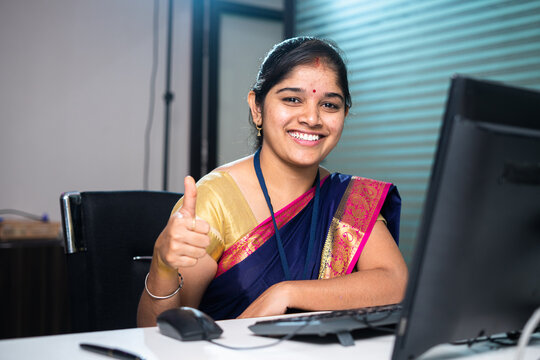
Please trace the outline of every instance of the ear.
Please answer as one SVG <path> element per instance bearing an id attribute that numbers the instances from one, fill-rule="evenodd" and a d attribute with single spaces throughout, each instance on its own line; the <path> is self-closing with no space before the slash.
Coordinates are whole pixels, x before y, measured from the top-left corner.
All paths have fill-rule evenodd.
<path id="1" fill-rule="evenodd" d="M 256 95 L 254 91 L 249 91 L 247 99 L 250 109 L 253 120 L 256 125 L 260 125 L 262 120 L 261 107 L 256 102 Z"/>

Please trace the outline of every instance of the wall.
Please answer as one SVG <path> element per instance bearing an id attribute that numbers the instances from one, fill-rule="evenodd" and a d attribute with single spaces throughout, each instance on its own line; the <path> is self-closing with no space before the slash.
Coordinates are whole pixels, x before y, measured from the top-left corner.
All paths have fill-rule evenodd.
<path id="1" fill-rule="evenodd" d="M 253 153 L 253 147 L 256 140 L 250 120 L 247 96 L 257 77 L 259 67 L 267 52 L 277 43 L 283 40 L 283 22 L 243 16 L 232 14 L 223 14 L 221 20 L 220 42 L 218 120 L 219 120 L 217 164 L 222 165 Z M 250 51 L 245 51 L 246 47 Z"/>
<path id="2" fill-rule="evenodd" d="M 59 197 L 63 191 L 141 189 L 143 185 L 144 140 L 149 108 L 152 55 L 153 1 L 145 0 L 28 0 L 24 1 L 8 0 L 0 3 L 0 209 L 13 208 L 39 214 L 46 213 L 54 220 L 60 220 Z M 188 168 L 189 95 L 190 81 L 191 8 L 189 0 L 176 0 L 174 15 L 172 90 L 175 95 L 171 110 L 171 140 L 169 190 L 183 191 L 183 178 Z M 155 106 L 151 136 L 150 189 L 161 189 L 162 178 L 163 128 L 163 94 L 165 90 L 166 17 L 167 0 L 159 0 L 159 43 Z"/>

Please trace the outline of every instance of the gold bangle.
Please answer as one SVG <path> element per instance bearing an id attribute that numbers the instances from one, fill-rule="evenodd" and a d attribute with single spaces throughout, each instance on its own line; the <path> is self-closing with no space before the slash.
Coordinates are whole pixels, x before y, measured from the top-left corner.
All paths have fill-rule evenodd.
<path id="1" fill-rule="evenodd" d="M 177 289 L 172 293 L 168 295 L 164 296 L 157 296 L 151 293 L 148 288 L 147 285 L 147 281 L 149 276 L 148 272 L 145 278 L 145 290 L 149 296 L 153 298 L 153 299 L 162 300 L 170 298 L 177 294 L 183 286 L 184 282 L 184 280 L 181 274 L 179 272 L 178 274 L 180 278 L 180 283 Z"/>

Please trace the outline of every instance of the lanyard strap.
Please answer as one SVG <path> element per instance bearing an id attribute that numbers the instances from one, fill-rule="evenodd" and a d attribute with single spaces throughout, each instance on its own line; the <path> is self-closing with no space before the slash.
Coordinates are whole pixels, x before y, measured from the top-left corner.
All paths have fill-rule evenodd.
<path id="1" fill-rule="evenodd" d="M 272 217 L 279 254 L 282 266 L 285 276 L 285 280 L 291 280 L 290 270 L 277 224 L 269 195 L 267 189 L 260 165 L 260 149 L 258 149 L 254 156 L 254 166 L 257 177 Z M 302 279 L 306 279 L 309 265 L 309 260 L 313 250 L 319 208 L 320 186 L 320 175 L 318 169 L 315 182 L 315 192 L 311 223 L 310 226 L 310 236 Z"/>

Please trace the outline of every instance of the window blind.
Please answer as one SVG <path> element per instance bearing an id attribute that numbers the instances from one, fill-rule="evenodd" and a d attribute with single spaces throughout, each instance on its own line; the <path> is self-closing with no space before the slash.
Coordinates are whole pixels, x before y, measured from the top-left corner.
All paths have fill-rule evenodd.
<path id="1" fill-rule="evenodd" d="M 359 0 L 297 0 L 296 25 L 297 35 L 311 35 L 332 39 L 344 51 L 349 70 L 349 78 L 353 104 L 340 143 L 325 161 L 325 166 L 336 171 L 393 182 L 398 186 L 402 199 L 402 211 L 400 235 L 400 247 L 407 262 L 411 260 L 437 143 L 450 77 L 457 73 L 540 90 L 540 1 L 473 0 L 469 1 L 440 0 L 420 1 L 391 0 L 381 1 Z"/>

